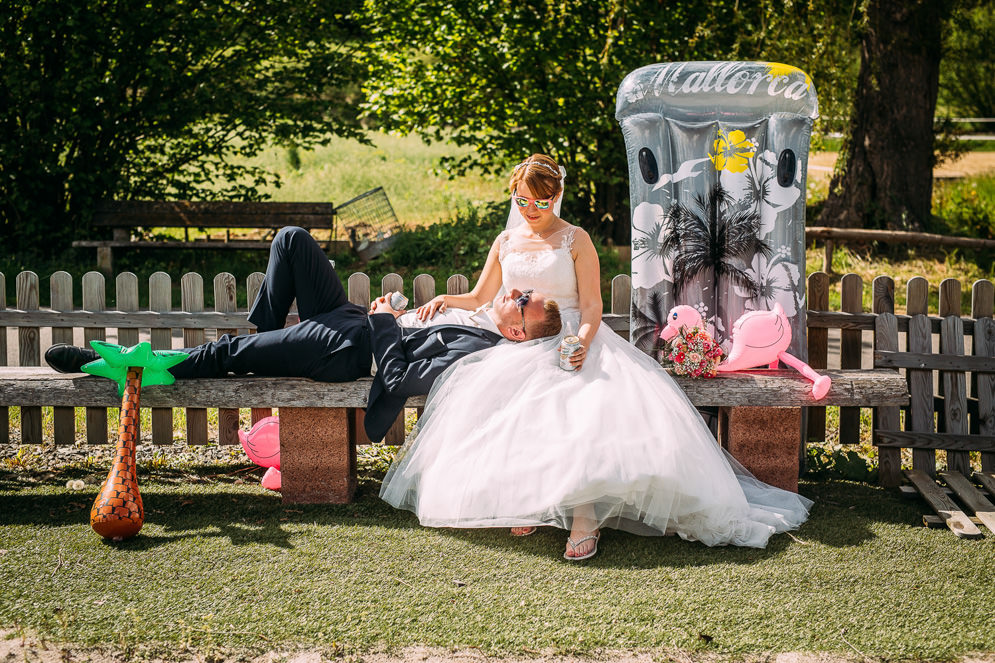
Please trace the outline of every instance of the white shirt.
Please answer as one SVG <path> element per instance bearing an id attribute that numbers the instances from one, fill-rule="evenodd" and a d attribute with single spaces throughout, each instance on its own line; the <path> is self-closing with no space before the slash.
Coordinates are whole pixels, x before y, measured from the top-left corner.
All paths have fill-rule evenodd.
<path id="1" fill-rule="evenodd" d="M 473 311 L 456 308 L 448 308 L 445 312 L 438 313 L 432 318 L 428 320 L 419 320 L 415 311 L 410 311 L 398 317 L 397 322 L 401 327 L 414 328 L 420 328 L 448 324 L 480 328 L 503 336 L 497 326 L 488 313 L 489 307 L 482 306 Z"/>

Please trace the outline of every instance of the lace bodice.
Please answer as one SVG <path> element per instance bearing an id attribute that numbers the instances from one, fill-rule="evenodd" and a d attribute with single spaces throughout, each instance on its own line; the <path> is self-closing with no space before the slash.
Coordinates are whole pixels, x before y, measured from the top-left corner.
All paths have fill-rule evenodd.
<path id="1" fill-rule="evenodd" d="M 528 238 L 512 231 L 505 231 L 501 236 L 499 256 L 502 269 L 503 283 L 506 290 L 516 289 L 523 290 L 532 288 L 558 303 L 561 312 L 576 311 L 580 304 L 572 248 L 577 227 L 569 226 L 543 239 Z"/>

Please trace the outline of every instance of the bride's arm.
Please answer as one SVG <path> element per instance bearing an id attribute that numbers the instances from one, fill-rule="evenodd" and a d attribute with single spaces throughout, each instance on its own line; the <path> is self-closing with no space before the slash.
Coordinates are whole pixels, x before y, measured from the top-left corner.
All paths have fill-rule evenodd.
<path id="1" fill-rule="evenodd" d="M 500 235 L 495 240 L 490 250 L 481 275 L 473 289 L 468 293 L 460 295 L 439 295 L 417 309 L 417 315 L 420 320 L 430 319 L 438 312 L 444 311 L 448 307 L 472 310 L 491 302 L 499 290 L 502 282 L 502 275 L 499 254 L 501 239 Z"/>
<path id="2" fill-rule="evenodd" d="M 577 333 L 583 347 L 573 354 L 571 361 L 579 370 L 586 358 L 587 351 L 596 334 L 601 323 L 603 308 L 600 284 L 600 268 L 596 250 L 590 237 L 585 231 L 578 229 L 574 240 L 575 262 L 575 270 L 578 286 L 579 304 L 581 315 L 580 327 Z"/>

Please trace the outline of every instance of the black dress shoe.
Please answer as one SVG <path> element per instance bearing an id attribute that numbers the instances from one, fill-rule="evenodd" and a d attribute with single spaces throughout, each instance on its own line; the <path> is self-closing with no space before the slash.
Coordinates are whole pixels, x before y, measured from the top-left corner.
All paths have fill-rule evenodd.
<path id="1" fill-rule="evenodd" d="M 49 366 L 60 373 L 80 373 L 83 365 L 101 358 L 93 349 L 63 344 L 57 344 L 50 347 L 45 353 L 45 359 Z"/>

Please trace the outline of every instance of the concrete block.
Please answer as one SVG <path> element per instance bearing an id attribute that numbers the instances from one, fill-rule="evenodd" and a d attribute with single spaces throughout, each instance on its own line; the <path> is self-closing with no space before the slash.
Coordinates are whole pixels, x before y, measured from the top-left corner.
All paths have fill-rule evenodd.
<path id="1" fill-rule="evenodd" d="M 356 491 L 357 475 L 354 420 L 346 408 L 285 408 L 280 408 L 280 445 L 283 501 L 287 503 L 349 503 Z"/>
<path id="2" fill-rule="evenodd" d="M 799 459 L 801 438 L 802 408 L 768 407 L 720 407 L 719 426 L 719 442 L 726 449 L 748 470 L 761 481 L 794 492 L 798 491 Z"/>

